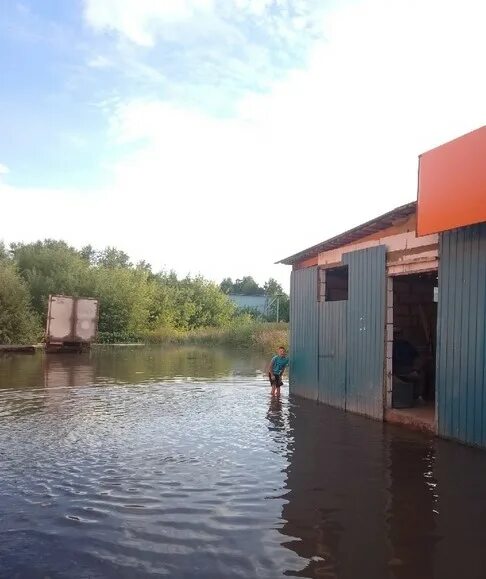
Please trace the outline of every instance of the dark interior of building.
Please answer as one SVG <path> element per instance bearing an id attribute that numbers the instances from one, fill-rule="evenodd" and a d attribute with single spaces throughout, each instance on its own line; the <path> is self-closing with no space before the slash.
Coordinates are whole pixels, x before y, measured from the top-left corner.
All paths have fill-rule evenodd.
<path id="1" fill-rule="evenodd" d="M 392 407 L 397 408 L 407 408 L 427 405 L 433 406 L 435 395 L 436 328 L 437 324 L 437 273 L 433 272 L 394 277 L 393 282 L 393 388 Z"/>
<path id="2" fill-rule="evenodd" d="M 342 266 L 325 270 L 325 301 L 343 301 L 348 299 L 348 287 L 349 279 L 348 266 Z"/>

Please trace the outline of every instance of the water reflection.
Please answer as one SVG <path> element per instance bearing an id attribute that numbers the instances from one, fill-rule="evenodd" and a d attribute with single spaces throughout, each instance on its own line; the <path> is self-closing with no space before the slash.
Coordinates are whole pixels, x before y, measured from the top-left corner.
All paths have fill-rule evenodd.
<path id="1" fill-rule="evenodd" d="M 401 436 L 394 436 L 392 432 L 386 432 L 385 447 L 388 454 L 388 463 L 387 467 L 389 498 L 387 509 L 388 534 L 391 550 L 390 564 L 393 570 L 393 576 L 399 579 L 416 576 L 434 577 L 434 562 L 436 558 L 436 544 L 440 539 L 438 534 L 437 523 L 439 488 L 435 472 L 435 457 L 436 449 L 433 439 L 406 437 L 400 432 Z"/>
<path id="2" fill-rule="evenodd" d="M 42 384 L 49 388 L 62 387 L 76 387 L 97 384 L 124 383 L 135 384 L 158 382 L 162 380 L 187 379 L 201 381 L 218 378 L 231 379 L 259 377 L 265 364 L 265 359 L 260 353 L 209 348 L 173 347 L 129 348 L 101 347 L 84 354 L 44 354 L 39 352 L 32 356 L 9 354 L 0 356 L 0 389 L 39 388 Z"/>
<path id="3" fill-rule="evenodd" d="M 100 380 L 130 383 L 143 383 L 158 382 L 165 379 L 181 379 L 204 380 L 220 378 L 258 376 L 264 365 L 263 357 L 259 354 L 213 348 L 179 347 L 166 348 L 155 347 L 151 348 L 102 348 L 93 351 L 91 355 L 92 362 L 95 366 L 97 375 Z"/>
<path id="4" fill-rule="evenodd" d="M 57 355 L 47 355 L 44 360 L 44 387 L 50 390 L 76 388 L 92 384 L 95 382 L 95 368 L 90 359 L 89 354 L 67 354 Z"/>
<path id="5" fill-rule="evenodd" d="M 38 388 L 42 383 L 43 366 L 44 356 L 39 352 L 33 355 L 15 354 L 12 353 L 0 354 L 0 389 L 11 388 Z"/>
<path id="6" fill-rule="evenodd" d="M 272 397 L 263 372 L 265 358 L 249 353 L 188 348 L 126 349 L 101 349 L 85 355 L 11 356 L 0 360 L 0 577 L 150 577 L 273 578 L 285 576 L 349 579 L 483 579 L 486 575 L 486 452 L 427 437 L 288 396 L 286 387 L 279 397 Z"/>
<path id="7" fill-rule="evenodd" d="M 359 428 L 359 418 L 300 400 L 294 400 L 289 419 L 293 434 L 293 446 L 287 473 L 288 503 L 284 506 L 282 516 L 285 522 L 281 531 L 288 538 L 285 544 L 304 558 L 305 564 L 302 568 L 290 570 L 285 574 L 290 576 L 309 577 L 386 577 L 384 502 L 382 450 L 381 446 L 382 426 L 371 421 L 364 430 Z"/>
<path id="8" fill-rule="evenodd" d="M 486 452 L 427 437 L 396 427 L 391 427 L 295 398 L 289 417 L 292 433 L 286 483 L 288 503 L 283 507 L 282 516 L 284 523 L 280 531 L 286 538 L 283 544 L 300 555 L 305 565 L 285 571 L 288 576 L 310 577 L 420 579 L 444 579 L 462 577 L 477 579 L 486 577 L 486 557 L 483 545 L 486 533 Z"/>
<path id="9" fill-rule="evenodd" d="M 276 396 L 270 396 L 270 401 L 269 408 L 267 414 L 267 419 L 270 421 L 269 430 L 274 431 L 280 431 L 284 428 L 285 424 L 283 417 L 283 409 L 281 395 L 279 394 Z"/>

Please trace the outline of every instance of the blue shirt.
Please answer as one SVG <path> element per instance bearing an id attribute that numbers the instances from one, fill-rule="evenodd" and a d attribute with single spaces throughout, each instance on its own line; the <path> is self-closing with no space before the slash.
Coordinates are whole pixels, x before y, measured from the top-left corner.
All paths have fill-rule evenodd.
<path id="1" fill-rule="evenodd" d="M 285 356 L 281 356 L 277 355 L 272 358 L 271 365 L 271 369 L 273 374 L 277 374 L 280 375 L 285 369 L 289 362 L 289 358 Z"/>

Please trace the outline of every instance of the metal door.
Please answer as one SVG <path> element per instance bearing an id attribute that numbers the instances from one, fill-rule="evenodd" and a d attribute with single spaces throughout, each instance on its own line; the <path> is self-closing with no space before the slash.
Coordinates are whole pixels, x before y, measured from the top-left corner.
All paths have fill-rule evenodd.
<path id="1" fill-rule="evenodd" d="M 75 301 L 75 324 L 74 333 L 76 341 L 87 342 L 91 342 L 96 338 L 98 323 L 98 300 L 87 298 L 80 298 Z"/>
<path id="2" fill-rule="evenodd" d="M 318 397 L 319 401 L 341 409 L 346 409 L 346 317 L 347 301 L 324 302 L 319 302 L 319 367 L 318 380 L 319 388 Z"/>
<path id="3" fill-rule="evenodd" d="M 346 410 L 383 420 L 385 324 L 386 249 L 384 245 L 348 253 L 343 256 L 343 261 L 349 267 L 349 290 L 347 316 Z"/>
<path id="4" fill-rule="evenodd" d="M 318 332 L 317 295 L 317 267 L 293 271 L 291 276 L 290 331 L 291 342 L 290 363 L 290 391 L 294 394 L 317 401 L 318 395 L 317 375 L 318 365 L 318 342 L 317 338 Z"/>
<path id="5" fill-rule="evenodd" d="M 49 296 L 46 337 L 48 342 L 56 342 L 69 341 L 73 339 L 73 320 L 74 298 L 67 296 Z"/>

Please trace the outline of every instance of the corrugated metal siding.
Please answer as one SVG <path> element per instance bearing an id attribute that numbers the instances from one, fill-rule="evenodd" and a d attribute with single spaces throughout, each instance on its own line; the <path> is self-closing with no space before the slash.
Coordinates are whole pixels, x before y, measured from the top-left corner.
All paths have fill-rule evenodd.
<path id="1" fill-rule="evenodd" d="M 386 261 L 386 246 L 379 246 L 345 254 L 342 261 L 349 266 L 349 291 L 347 321 L 347 364 L 346 409 L 355 412 L 379 419 L 383 419 L 384 338 L 385 317 Z"/>
<path id="2" fill-rule="evenodd" d="M 474 445 L 486 446 L 486 354 L 485 350 L 486 326 L 486 223 L 440 234 L 439 292 L 437 368 L 436 390 L 438 423 L 438 431 L 440 435 Z"/>
<path id="3" fill-rule="evenodd" d="M 291 304 L 290 327 L 291 336 L 290 367 L 290 389 L 292 393 L 316 400 L 318 396 L 318 382 L 317 378 L 318 356 L 317 272 L 317 267 L 293 271 L 291 277 Z"/>
<path id="4" fill-rule="evenodd" d="M 345 409 L 346 403 L 346 321 L 347 301 L 337 301 L 335 302 L 320 302 L 318 306 L 319 314 L 319 365 L 318 374 L 319 388 L 318 397 L 319 401 L 341 409 Z"/>

